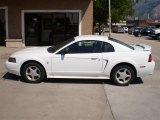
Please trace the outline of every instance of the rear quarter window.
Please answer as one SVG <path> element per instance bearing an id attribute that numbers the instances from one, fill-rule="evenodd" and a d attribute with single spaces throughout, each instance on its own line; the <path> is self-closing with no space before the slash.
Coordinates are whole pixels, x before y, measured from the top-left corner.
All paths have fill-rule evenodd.
<path id="1" fill-rule="evenodd" d="M 114 48 L 110 43 L 104 42 L 102 46 L 102 52 L 114 52 L 115 51 Z"/>
<path id="2" fill-rule="evenodd" d="M 124 46 L 133 50 L 134 50 L 134 46 L 133 48 L 132 46 L 128 44 L 123 42 L 116 39 L 110 38 L 111 41 L 118 43 Z"/>

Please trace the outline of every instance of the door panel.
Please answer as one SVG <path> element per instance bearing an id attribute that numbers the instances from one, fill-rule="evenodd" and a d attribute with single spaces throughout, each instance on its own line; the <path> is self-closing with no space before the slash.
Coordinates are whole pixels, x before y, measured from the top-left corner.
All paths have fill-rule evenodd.
<path id="1" fill-rule="evenodd" d="M 53 57 L 52 62 L 52 67 L 53 75 L 58 76 L 80 76 L 93 77 L 100 76 L 102 67 L 102 54 L 100 53 L 91 53 L 89 54 L 70 54 L 62 55 L 58 54 Z"/>

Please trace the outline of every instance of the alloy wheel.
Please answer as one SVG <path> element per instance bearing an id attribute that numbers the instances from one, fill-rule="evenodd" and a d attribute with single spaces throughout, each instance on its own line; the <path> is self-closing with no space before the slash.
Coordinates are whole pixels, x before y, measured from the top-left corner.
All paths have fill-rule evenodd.
<path id="1" fill-rule="evenodd" d="M 41 72 L 39 68 L 35 66 L 29 66 L 26 70 L 26 75 L 27 79 L 29 79 L 31 81 L 37 81 L 41 76 Z"/>
<path id="2" fill-rule="evenodd" d="M 131 72 L 129 72 L 131 71 L 126 68 L 121 68 L 123 69 L 119 69 L 116 73 L 116 78 L 117 82 L 121 83 L 119 84 L 124 84 L 130 81 L 132 76 Z"/>

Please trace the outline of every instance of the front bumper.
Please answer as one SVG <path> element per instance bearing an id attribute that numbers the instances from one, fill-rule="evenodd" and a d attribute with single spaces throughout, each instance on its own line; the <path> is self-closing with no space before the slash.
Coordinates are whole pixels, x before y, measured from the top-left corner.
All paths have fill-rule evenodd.
<path id="1" fill-rule="evenodd" d="M 16 63 L 14 63 L 6 61 L 5 66 L 8 72 L 16 75 L 20 76 L 20 68 L 18 64 Z"/>

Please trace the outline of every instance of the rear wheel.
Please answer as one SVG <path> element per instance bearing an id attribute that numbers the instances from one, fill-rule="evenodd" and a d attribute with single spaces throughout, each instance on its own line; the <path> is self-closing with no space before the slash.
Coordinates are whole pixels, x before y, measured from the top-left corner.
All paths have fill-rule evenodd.
<path id="1" fill-rule="evenodd" d="M 133 80 L 135 78 L 135 74 L 132 68 L 126 65 L 122 65 L 124 66 L 118 66 L 112 71 L 111 78 L 115 83 L 117 85 L 122 86 L 126 86 L 130 84 Z"/>
<path id="2" fill-rule="evenodd" d="M 43 79 L 44 81 L 45 76 L 45 72 L 43 68 L 40 64 L 33 62 L 29 62 L 31 63 L 28 63 L 23 67 L 22 72 L 22 77 L 23 81 L 31 83 L 40 83 Z"/>

